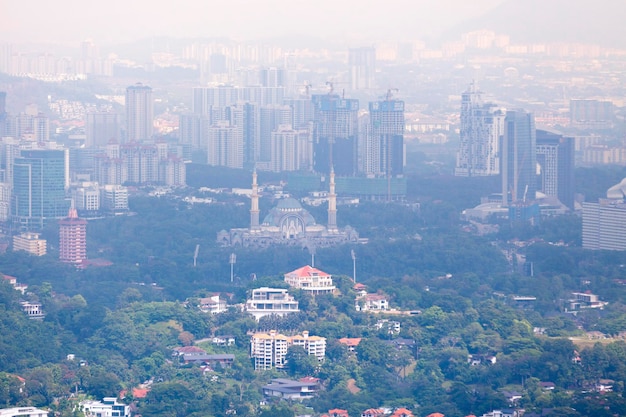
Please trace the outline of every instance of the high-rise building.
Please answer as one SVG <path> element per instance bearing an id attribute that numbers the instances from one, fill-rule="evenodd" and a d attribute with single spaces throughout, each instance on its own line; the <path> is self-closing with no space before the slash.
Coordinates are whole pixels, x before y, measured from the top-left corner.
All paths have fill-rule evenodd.
<path id="1" fill-rule="evenodd" d="M 369 121 L 370 125 L 365 134 L 365 139 L 363 145 L 359 150 L 362 169 L 364 173 L 377 175 L 392 176 L 402 175 L 404 166 L 404 102 L 399 100 L 374 101 L 369 103 Z"/>
<path id="2" fill-rule="evenodd" d="M 371 89 L 375 87 L 376 57 L 376 52 L 374 47 L 362 47 L 360 48 L 349 48 L 349 57 L 350 85 L 352 90 L 356 90 Z"/>
<path id="3" fill-rule="evenodd" d="M 271 162 L 272 150 L 271 146 L 272 138 L 272 133 L 278 129 L 282 125 L 291 125 L 292 117 L 292 109 L 288 106 L 269 105 L 260 107 L 259 116 L 259 161 L 267 162 Z"/>
<path id="4" fill-rule="evenodd" d="M 150 139 L 153 134 L 153 105 L 152 88 L 139 83 L 135 85 L 129 86 L 126 90 L 126 127 L 127 125 L 126 138 L 127 142 L 142 141 Z"/>
<path id="5" fill-rule="evenodd" d="M 582 245 L 584 249 L 601 250 L 617 250 L 622 251 L 626 250 L 626 205 L 623 199 L 600 199 L 598 203 L 588 202 L 583 202 L 582 223 Z"/>
<path id="6" fill-rule="evenodd" d="M 309 168 L 310 154 L 308 147 L 308 140 L 309 136 L 307 131 L 301 131 L 293 130 L 290 125 L 281 125 L 271 133 L 271 147 L 270 170 L 275 172 L 290 171 L 295 171 Z"/>
<path id="7" fill-rule="evenodd" d="M 67 217 L 59 221 L 59 259 L 63 262 L 78 264 L 87 259 L 86 246 L 86 237 L 87 221 L 78 217 L 76 209 L 72 206 L 69 210 Z"/>
<path id="8" fill-rule="evenodd" d="M 538 168 L 538 189 L 547 196 L 554 196 L 558 198 L 561 203 L 573 210 L 574 208 L 574 170 L 575 166 L 574 147 L 574 139 L 557 134 L 542 130 L 536 130 L 536 156 Z"/>
<path id="9" fill-rule="evenodd" d="M 536 169 L 536 134 L 533 114 L 520 110 L 515 110 L 506 112 L 504 134 L 502 144 L 501 170 L 503 205 L 508 206 L 510 202 L 517 203 L 535 200 L 537 184 Z"/>
<path id="10" fill-rule="evenodd" d="M 85 146 L 89 148 L 92 147 L 100 147 L 104 146 L 111 141 L 120 142 L 120 133 L 119 114 L 112 112 L 91 112 L 86 114 L 85 121 L 85 131 L 86 137 Z"/>
<path id="11" fill-rule="evenodd" d="M 193 113 L 206 115 L 210 114 L 212 107 L 225 107 L 237 103 L 239 94 L 237 87 L 227 85 L 226 86 L 204 87 L 193 87 L 193 96 L 192 109 Z"/>
<path id="12" fill-rule="evenodd" d="M 614 108 L 613 103 L 609 101 L 604 101 L 592 99 L 572 99 L 570 102 L 570 122 L 571 126 L 584 129 L 608 129 L 612 127 L 615 119 Z"/>
<path id="13" fill-rule="evenodd" d="M 455 176 L 487 176 L 500 174 L 500 146 L 501 138 L 504 132 L 504 125 L 505 113 L 494 104 L 489 103 L 485 104 L 482 100 L 482 93 L 477 90 L 473 83 L 468 90 L 462 94 L 461 113 L 460 142 L 455 171 Z"/>
<path id="14" fill-rule="evenodd" d="M 19 229 L 30 230 L 41 229 L 47 220 L 61 218 L 67 211 L 69 204 L 65 197 L 65 189 L 68 173 L 66 167 L 66 152 L 62 150 L 21 150 L 21 157 L 15 158 L 13 168 L 13 190 L 11 212 L 14 223 Z"/>
<path id="15" fill-rule="evenodd" d="M 319 173 L 329 174 L 332 166 L 336 174 L 344 176 L 350 176 L 355 175 L 357 168 L 358 132 L 358 116 L 359 102 L 355 99 L 344 99 L 335 94 L 325 94 L 321 95 L 313 95 L 312 100 L 314 107 L 313 136 L 314 170 Z"/>
<path id="16" fill-rule="evenodd" d="M 325 359 L 326 343 L 326 338 L 318 336 L 311 336 L 308 331 L 304 331 L 301 335 L 287 336 L 280 334 L 275 331 L 271 331 L 267 333 L 255 333 L 251 338 L 250 351 L 250 355 L 254 362 L 255 370 L 269 370 L 274 367 L 279 368 L 284 368 L 286 364 L 286 357 L 289 346 L 300 346 L 306 351 L 308 355 L 314 356 L 320 363 Z"/>
<path id="17" fill-rule="evenodd" d="M 0 138 L 4 136 L 6 133 L 6 121 L 7 117 L 6 106 L 6 92 L 0 91 Z M 0 72 L 2 72 L 1 69 Z"/>
<path id="18" fill-rule="evenodd" d="M 243 168 L 243 137 L 241 129 L 232 125 L 227 121 L 219 121 L 208 128 L 207 147 L 207 164 L 217 166 L 224 166 L 232 168 Z"/>

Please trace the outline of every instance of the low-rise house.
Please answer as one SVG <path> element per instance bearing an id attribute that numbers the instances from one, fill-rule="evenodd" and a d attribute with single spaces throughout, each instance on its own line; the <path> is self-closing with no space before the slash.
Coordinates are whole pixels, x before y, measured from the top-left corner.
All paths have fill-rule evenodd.
<path id="1" fill-rule="evenodd" d="M 280 378 L 276 379 L 272 379 L 270 384 L 263 386 L 263 394 L 268 397 L 275 397 L 294 400 L 300 400 L 312 398 L 319 389 L 319 380 L 315 378 L 312 380 L 298 381 Z"/>
<path id="2" fill-rule="evenodd" d="M 509 403 L 510 405 L 514 405 L 518 403 L 518 401 L 522 398 L 522 394 L 516 391 L 502 391 L 502 393 Z"/>
<path id="3" fill-rule="evenodd" d="M 294 297 L 290 295 L 286 289 L 262 287 L 252 290 L 252 294 L 250 299 L 246 301 L 244 309 L 248 313 L 252 314 L 257 321 L 263 317 L 275 314 L 279 316 L 284 316 L 288 314 L 299 312 L 298 302 Z"/>
<path id="4" fill-rule="evenodd" d="M 340 338 L 338 342 L 348 347 L 349 352 L 355 352 L 356 347 L 359 345 L 362 339 L 360 338 Z"/>
<path id="5" fill-rule="evenodd" d="M 219 294 L 213 294 L 213 295 L 199 299 L 199 307 L 202 312 L 213 314 L 218 314 L 227 311 L 227 302 L 221 298 Z"/>
<path id="6" fill-rule="evenodd" d="M 236 341 L 235 337 L 230 335 L 215 335 L 211 340 L 212 344 L 219 346 L 227 346 L 227 347 L 235 345 Z"/>
<path id="7" fill-rule="evenodd" d="M 381 294 L 366 294 L 365 296 L 359 297 L 355 300 L 355 309 L 358 311 L 384 311 L 389 310 L 389 302 L 386 295 Z"/>
<path id="8" fill-rule="evenodd" d="M 413 413 L 409 410 L 405 408 L 399 408 L 395 410 L 391 416 L 392 417 L 413 417 Z"/>
<path id="9" fill-rule="evenodd" d="M 486 365 L 491 365 L 496 364 L 497 360 L 496 356 L 492 355 L 476 354 L 469 354 L 468 357 L 468 362 L 471 366 Z"/>
<path id="10" fill-rule="evenodd" d="M 230 367 L 234 362 L 235 356 L 232 354 L 208 354 L 200 355 L 192 354 L 190 355 L 183 355 L 183 362 L 187 364 L 194 364 L 207 365 L 213 367 L 218 364 L 224 367 Z"/>
<path id="11" fill-rule="evenodd" d="M 42 310 L 42 303 L 33 303 L 26 301 L 21 302 L 22 309 L 27 315 L 31 319 L 44 319 L 45 315 Z"/>
<path id="12" fill-rule="evenodd" d="M 555 389 L 555 384 L 552 382 L 540 382 L 539 385 L 542 389 L 546 391 L 550 391 Z"/>
<path id="13" fill-rule="evenodd" d="M 284 275 L 284 281 L 292 287 L 300 289 L 305 292 L 313 295 L 328 294 L 332 294 L 335 289 L 331 275 L 311 266 L 307 265 Z"/>
<path id="14" fill-rule="evenodd" d="M 356 292 L 357 298 L 365 296 L 367 293 L 367 286 L 361 283 L 355 283 L 353 287 L 354 291 Z"/>
<path id="15" fill-rule="evenodd" d="M 323 417 L 349 417 L 347 410 L 339 409 L 332 409 L 328 411 L 328 414 L 325 414 L 321 416 Z"/>
<path id="16" fill-rule="evenodd" d="M 89 400 L 80 402 L 79 407 L 86 417 L 130 417 L 130 407 L 127 405 L 122 403 L 118 403 L 117 398 L 113 397 L 105 397 L 102 402 Z"/>
<path id="17" fill-rule="evenodd" d="M 364 410 L 360 417 L 382 417 L 386 414 L 384 409 L 378 408 L 374 409 L 374 408 Z"/>
<path id="18" fill-rule="evenodd" d="M 401 329 L 401 324 L 399 321 L 395 321 L 386 319 L 381 319 L 383 320 L 378 320 L 374 327 L 379 330 L 385 329 L 388 334 L 395 334 L 400 333 Z"/>
<path id="19" fill-rule="evenodd" d="M 48 417 L 48 411 L 43 410 L 33 407 L 14 407 L 10 408 L 0 409 L 0 417 Z"/>
<path id="20" fill-rule="evenodd" d="M 613 386 L 615 382 L 614 380 L 608 379 L 601 379 L 594 385 L 594 390 L 601 393 L 609 392 L 613 391 Z"/>
<path id="21" fill-rule="evenodd" d="M 524 414 L 522 410 L 507 409 L 503 409 L 501 410 L 494 410 L 484 414 L 483 415 L 482 417 L 520 417 Z"/>
<path id="22" fill-rule="evenodd" d="M 199 355 L 206 355 L 207 353 L 206 351 L 196 346 L 185 346 L 181 347 L 177 347 L 173 349 L 173 351 L 172 355 L 175 356 L 181 356 L 188 355 L 186 356 Z"/>

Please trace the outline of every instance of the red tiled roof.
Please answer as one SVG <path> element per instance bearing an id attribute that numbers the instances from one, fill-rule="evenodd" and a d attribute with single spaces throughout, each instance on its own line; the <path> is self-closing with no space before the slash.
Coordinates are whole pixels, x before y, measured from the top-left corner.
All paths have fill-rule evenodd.
<path id="1" fill-rule="evenodd" d="M 133 391 L 133 397 L 136 398 L 145 398 L 147 395 L 149 391 L 149 389 L 141 388 L 133 388 L 132 393 Z"/>
<path id="2" fill-rule="evenodd" d="M 311 266 L 307 265 L 307 266 L 302 267 L 286 274 L 287 275 L 296 275 L 301 278 L 315 276 L 329 276 L 329 274 Z"/>
<path id="3" fill-rule="evenodd" d="M 361 338 L 340 338 L 339 341 L 339 343 L 349 346 L 358 346 L 361 340 Z"/>

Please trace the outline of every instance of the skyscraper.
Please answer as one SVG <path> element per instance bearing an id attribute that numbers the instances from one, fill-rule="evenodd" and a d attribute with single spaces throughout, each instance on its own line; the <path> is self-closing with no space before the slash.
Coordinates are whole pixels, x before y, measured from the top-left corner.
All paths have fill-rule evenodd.
<path id="1" fill-rule="evenodd" d="M 152 88 L 145 86 L 138 82 L 135 86 L 129 86 L 126 90 L 126 124 L 127 128 L 126 135 L 127 142 L 138 141 L 143 141 L 151 138 L 153 134 L 153 107 Z"/>
<path id="2" fill-rule="evenodd" d="M 281 126 L 287 125 L 291 126 L 292 116 L 292 108 L 289 106 L 269 105 L 260 107 L 259 124 L 259 161 L 270 162 L 271 158 L 271 149 L 272 133 L 277 130 Z"/>
<path id="3" fill-rule="evenodd" d="M 120 135 L 119 114 L 112 112 L 91 112 L 86 114 L 85 121 L 85 129 L 86 137 L 85 146 L 89 148 L 105 146 L 110 141 L 120 142 Z"/>
<path id="4" fill-rule="evenodd" d="M 362 47 L 360 48 L 353 48 L 349 49 L 349 59 L 350 85 L 352 90 L 356 90 L 371 89 L 375 87 L 374 82 L 375 72 L 376 52 L 374 47 Z"/>
<path id="5" fill-rule="evenodd" d="M 13 168 L 13 190 L 11 210 L 15 225 L 24 230 L 32 230 L 41 229 L 47 220 L 61 218 L 67 211 L 69 204 L 65 198 L 66 168 L 65 159 L 67 154 L 62 150 L 23 150 L 20 157 L 15 158 Z"/>
<path id="6" fill-rule="evenodd" d="M 358 116 L 359 102 L 355 99 L 344 99 L 335 94 L 324 94 L 322 95 L 313 95 L 312 100 L 314 107 L 313 136 L 314 170 L 319 173 L 329 174 L 332 166 L 337 175 L 348 176 L 356 175 L 357 167 L 358 131 Z"/>
<path id="7" fill-rule="evenodd" d="M 241 130 L 235 126 L 231 126 L 228 121 L 218 121 L 212 126 L 208 128 L 207 147 L 207 164 L 217 166 L 224 166 L 232 168 L 243 168 L 243 138 Z"/>
<path id="8" fill-rule="evenodd" d="M 538 189 L 547 196 L 556 196 L 560 202 L 573 210 L 574 208 L 574 175 L 575 162 L 574 153 L 574 139 L 542 130 L 536 130 L 536 152 L 537 164 L 539 169 L 538 176 Z"/>
<path id="9" fill-rule="evenodd" d="M 404 160 L 404 102 L 399 100 L 374 101 L 369 103 L 369 126 L 361 152 L 362 168 L 366 174 L 397 176 L 403 174 Z"/>
<path id="10" fill-rule="evenodd" d="M 533 115 L 522 110 L 515 110 L 506 112 L 504 136 L 502 143 L 502 185 L 503 205 L 508 206 L 509 201 L 514 203 L 535 200 L 537 187 L 536 166 L 536 135 L 534 119 Z"/>
<path id="11" fill-rule="evenodd" d="M 86 237 L 87 221 L 78 217 L 77 211 L 72 204 L 69 210 L 67 217 L 59 221 L 59 257 L 60 261 L 70 263 L 79 264 L 87 259 L 86 248 Z"/>
<path id="12" fill-rule="evenodd" d="M 482 102 L 481 94 L 473 83 L 468 90 L 462 94 L 460 137 L 460 142 L 455 171 L 455 176 L 483 176 L 498 175 L 500 171 L 500 143 L 504 130 L 504 122 L 505 116 L 503 111 L 498 109 L 495 104 L 486 104 Z"/>

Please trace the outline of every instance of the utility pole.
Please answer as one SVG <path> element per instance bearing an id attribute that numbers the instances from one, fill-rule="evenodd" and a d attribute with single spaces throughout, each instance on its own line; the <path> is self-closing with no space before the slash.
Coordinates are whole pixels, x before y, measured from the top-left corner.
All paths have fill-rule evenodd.
<path id="1" fill-rule="evenodd" d="M 351 250 L 351 255 L 353 263 L 353 281 L 356 285 L 356 258 L 355 251 L 353 250 Z"/>
<path id="2" fill-rule="evenodd" d="M 236 262 L 236 254 L 232 252 L 229 258 L 230 268 L 230 280 L 232 284 L 234 280 L 234 265 Z"/>

